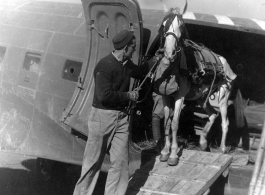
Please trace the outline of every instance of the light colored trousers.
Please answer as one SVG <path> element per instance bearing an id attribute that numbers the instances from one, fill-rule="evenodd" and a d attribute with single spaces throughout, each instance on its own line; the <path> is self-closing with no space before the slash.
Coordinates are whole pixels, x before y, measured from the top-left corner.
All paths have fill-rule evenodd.
<path id="1" fill-rule="evenodd" d="M 111 165 L 109 170 L 105 187 L 105 195 L 124 195 L 126 191 L 128 184 L 129 175 L 128 156 L 128 140 L 129 132 L 128 127 L 129 123 L 127 115 L 123 112 L 114 110 L 107 110 L 99 109 L 92 107 L 88 121 L 88 138 L 86 146 L 84 155 L 81 175 L 75 187 L 74 195 L 91 195 L 93 192 L 98 179 L 99 174 L 101 166 L 103 162 L 107 149 L 110 148 L 110 159 Z"/>

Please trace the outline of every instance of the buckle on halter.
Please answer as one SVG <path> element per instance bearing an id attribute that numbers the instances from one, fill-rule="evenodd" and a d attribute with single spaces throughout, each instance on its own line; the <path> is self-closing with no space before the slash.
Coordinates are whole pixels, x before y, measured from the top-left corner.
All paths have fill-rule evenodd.
<path id="1" fill-rule="evenodd" d="M 180 52 L 181 51 L 181 47 L 179 46 L 177 46 L 176 52 Z"/>

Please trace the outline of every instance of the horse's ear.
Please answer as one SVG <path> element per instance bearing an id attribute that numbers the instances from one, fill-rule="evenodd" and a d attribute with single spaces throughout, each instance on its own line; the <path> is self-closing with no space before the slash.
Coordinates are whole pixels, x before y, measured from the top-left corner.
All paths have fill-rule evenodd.
<path id="1" fill-rule="evenodd" d="M 160 0 L 161 4 L 162 2 L 164 13 L 168 13 L 170 10 L 165 4 L 163 1 L 164 0 Z"/>
<path id="2" fill-rule="evenodd" d="M 187 4 L 187 0 L 185 0 L 185 4 L 181 10 L 180 11 L 181 16 L 182 15 L 186 12 L 188 3 Z"/>

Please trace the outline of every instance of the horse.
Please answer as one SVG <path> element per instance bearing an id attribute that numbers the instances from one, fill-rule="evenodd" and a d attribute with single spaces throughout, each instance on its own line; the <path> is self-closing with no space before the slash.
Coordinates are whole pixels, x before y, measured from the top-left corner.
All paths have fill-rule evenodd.
<path id="1" fill-rule="evenodd" d="M 156 73 L 157 75 L 159 67 L 164 67 L 165 71 L 161 73 L 161 77 L 156 79 L 154 82 L 156 87 L 157 93 L 161 94 L 163 100 L 165 117 L 164 124 L 164 130 L 167 126 L 170 120 L 171 122 L 172 135 L 170 136 L 168 132 L 165 132 L 165 141 L 164 146 L 160 153 L 160 161 L 165 162 L 167 161 L 168 165 L 174 166 L 177 165 L 179 160 L 178 153 L 180 149 L 177 140 L 177 134 L 179 126 L 179 122 L 180 114 L 184 104 L 184 100 L 194 100 L 205 110 L 209 118 L 201 132 L 199 142 L 201 150 L 206 150 L 207 146 L 207 136 L 215 120 L 220 113 L 221 115 L 222 136 L 219 148 L 222 154 L 226 152 L 226 141 L 229 123 L 227 115 L 227 107 L 230 102 L 229 97 L 237 75 L 233 72 L 225 58 L 212 52 L 211 50 L 201 45 L 195 43 L 188 39 L 188 33 L 184 21 L 182 17 L 186 10 L 187 6 L 187 1 L 181 14 L 179 7 L 170 10 L 163 20 L 159 31 L 161 39 L 159 52 L 163 52 L 163 56 L 158 66 Z M 211 72 L 213 76 L 207 76 L 207 66 L 203 66 L 203 63 L 199 62 L 198 57 L 202 57 L 198 52 L 200 48 L 206 49 L 215 60 L 216 61 L 208 63 L 208 69 L 211 65 Z M 209 98 L 215 91 L 218 97 L 218 104 L 220 112 L 215 110 L 209 102 Z M 174 110 L 173 119 L 169 120 L 170 116 L 171 100 L 174 96 Z M 158 82 L 164 75 L 171 75 L 167 79 L 166 85 L 162 86 L 162 82 Z M 173 91 L 161 92 L 161 86 L 165 88 L 165 86 L 173 86 Z M 242 111 L 239 117 L 242 119 Z M 172 144 L 170 141 L 170 137 L 172 137 Z M 209 82 L 209 78 L 211 78 L 211 82 Z"/>

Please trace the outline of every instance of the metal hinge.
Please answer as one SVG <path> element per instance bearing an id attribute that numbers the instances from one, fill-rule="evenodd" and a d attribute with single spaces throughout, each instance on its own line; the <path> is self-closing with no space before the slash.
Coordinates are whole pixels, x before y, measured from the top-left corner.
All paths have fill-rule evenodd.
<path id="1" fill-rule="evenodd" d="M 94 28 L 100 37 L 104 38 L 104 35 L 101 33 L 99 31 L 95 26 L 95 24 L 94 20 L 90 20 L 90 25 L 89 23 L 90 29 L 91 32 Z"/>

